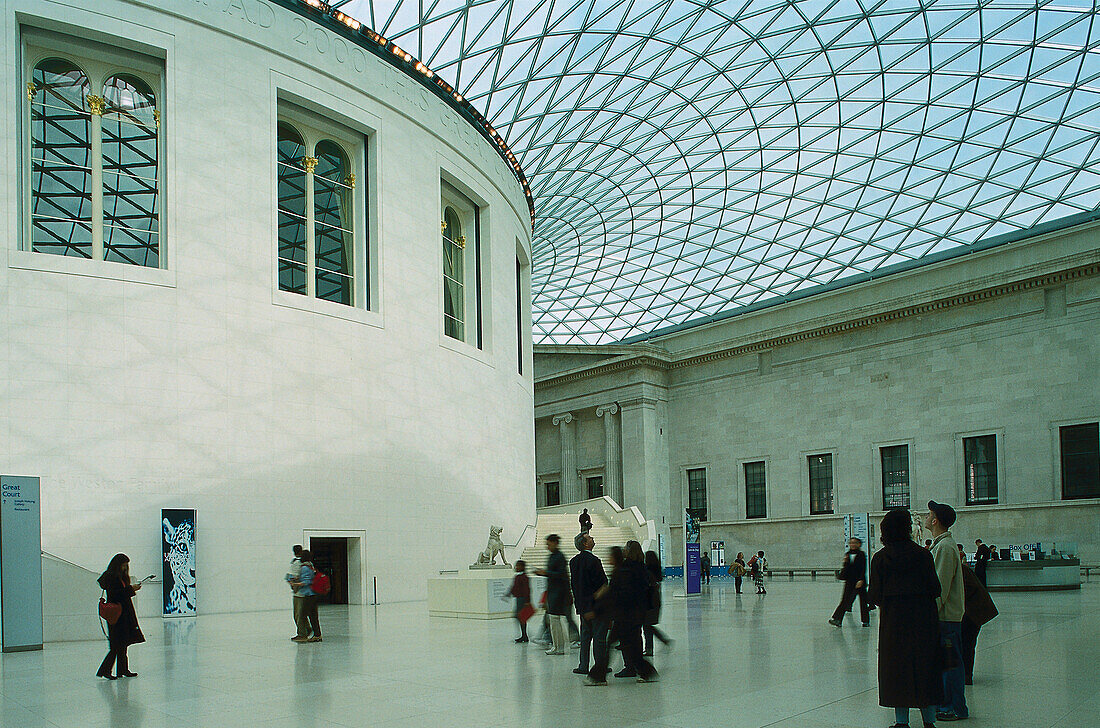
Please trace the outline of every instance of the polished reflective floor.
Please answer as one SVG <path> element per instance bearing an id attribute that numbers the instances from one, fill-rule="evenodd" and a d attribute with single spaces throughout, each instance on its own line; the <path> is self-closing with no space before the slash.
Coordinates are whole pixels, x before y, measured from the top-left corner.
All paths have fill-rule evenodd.
<path id="1" fill-rule="evenodd" d="M 291 611 L 206 616 L 191 620 L 142 622 L 149 642 L 131 649 L 131 667 L 140 677 L 110 682 L 92 677 L 106 649 L 105 643 L 52 643 L 42 652 L 3 655 L 0 721 L 4 727 L 189 727 L 302 728 L 313 726 L 599 726 L 606 728 L 633 726 L 824 728 L 853 727 L 883 728 L 893 723 L 892 711 L 877 706 L 875 654 L 877 622 L 865 630 L 849 618 L 840 630 L 825 624 L 841 594 L 835 581 L 770 581 L 767 596 L 735 595 L 732 585 L 714 583 L 703 596 L 687 600 L 670 597 L 674 584 L 667 588 L 662 626 L 677 641 L 671 652 L 658 647 L 655 662 L 663 678 L 656 685 L 612 678 L 608 687 L 582 687 L 582 677 L 572 674 L 578 655 L 547 657 L 534 645 L 514 645 L 514 622 L 427 618 L 425 603 L 325 609 L 321 615 L 324 643 L 292 644 Z M 1079 592 L 993 595 L 1002 614 L 981 631 L 974 687 L 966 689 L 971 715 L 964 728 L 1074 728 L 1100 726 L 1100 584 L 1092 583 Z"/>

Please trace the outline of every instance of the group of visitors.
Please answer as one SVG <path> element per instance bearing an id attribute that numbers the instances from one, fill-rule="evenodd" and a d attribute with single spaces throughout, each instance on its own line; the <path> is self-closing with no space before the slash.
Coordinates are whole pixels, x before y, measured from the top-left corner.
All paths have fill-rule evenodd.
<path id="1" fill-rule="evenodd" d="M 565 625 L 571 622 L 571 611 L 575 608 L 580 620 L 578 639 L 573 644 L 579 651 L 579 664 L 572 672 L 586 676 L 584 684 L 592 686 L 607 685 L 612 647 L 618 645 L 625 665 L 614 677 L 634 678 L 639 682 L 657 682 L 659 673 L 646 658 L 652 656 L 654 637 L 669 646 L 673 642 L 658 627 L 661 602 L 660 587 L 663 574 L 658 555 L 652 551 L 643 553 L 640 543 L 631 539 L 624 547 L 614 546 L 609 550 L 609 574 L 600 559 L 591 552 L 595 544 L 590 527 L 573 538 L 578 553 L 567 563 L 560 549 L 560 535 L 551 534 L 545 538 L 549 556 L 546 566 L 533 572 L 547 579 L 545 605 L 551 640 L 546 655 L 566 655 Z M 516 642 L 527 642 L 526 620 L 534 613 L 525 562 L 517 560 L 515 577 L 509 593 L 515 600 L 515 614 L 521 633 Z"/>
<path id="2" fill-rule="evenodd" d="M 893 509 L 881 521 L 880 533 L 883 547 L 871 560 L 867 600 L 881 609 L 878 664 L 880 705 L 895 708 L 895 728 L 908 728 L 910 708 L 919 708 L 924 728 L 932 728 L 936 720 L 955 721 L 969 718 L 964 685 L 973 683 L 974 650 L 980 627 L 998 613 L 983 585 L 965 563 L 949 529 L 957 519 L 953 507 L 930 500 L 923 526 L 933 534 L 930 548 L 922 548 L 913 540 L 912 517 L 907 509 Z M 836 613 L 830 622 L 840 626 Z M 846 580 L 845 599 L 850 591 Z"/>

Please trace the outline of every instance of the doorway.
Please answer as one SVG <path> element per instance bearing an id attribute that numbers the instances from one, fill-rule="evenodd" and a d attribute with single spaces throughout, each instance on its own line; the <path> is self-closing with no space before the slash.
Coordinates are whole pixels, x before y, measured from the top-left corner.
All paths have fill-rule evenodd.
<path id="1" fill-rule="evenodd" d="M 315 567 L 329 576 L 331 587 L 328 595 L 319 595 L 318 602 L 325 604 L 348 604 L 349 588 L 349 572 L 348 563 L 349 559 L 348 538 L 344 537 L 310 537 L 309 546 Z"/>

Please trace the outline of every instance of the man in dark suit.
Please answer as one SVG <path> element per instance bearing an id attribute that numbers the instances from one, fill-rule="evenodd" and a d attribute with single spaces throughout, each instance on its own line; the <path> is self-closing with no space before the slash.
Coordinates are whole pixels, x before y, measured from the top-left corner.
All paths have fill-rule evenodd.
<path id="1" fill-rule="evenodd" d="M 849 549 L 845 556 L 844 563 L 840 571 L 839 576 L 844 583 L 843 598 L 828 623 L 840 628 L 844 615 L 850 611 L 857 595 L 859 599 L 861 623 L 864 627 L 869 626 L 869 612 L 866 591 L 866 555 L 861 551 L 862 540 L 853 536 L 849 541 Z"/>
<path id="2" fill-rule="evenodd" d="M 991 560 L 992 554 L 990 547 L 984 544 L 980 539 L 975 539 L 976 551 L 975 564 L 974 571 L 977 579 L 981 582 L 982 586 L 986 586 L 986 571 L 988 563 Z"/>
<path id="3" fill-rule="evenodd" d="M 575 545 L 579 553 L 569 561 L 569 571 L 574 604 L 577 612 L 580 616 L 580 645 L 579 666 L 573 670 L 574 673 L 588 675 L 590 650 L 594 639 L 598 644 L 606 641 L 604 635 L 607 629 L 606 618 L 598 616 L 588 620 L 585 615 L 593 613 L 596 591 L 608 582 L 600 559 L 591 553 L 595 540 L 586 532 L 575 536 Z"/>

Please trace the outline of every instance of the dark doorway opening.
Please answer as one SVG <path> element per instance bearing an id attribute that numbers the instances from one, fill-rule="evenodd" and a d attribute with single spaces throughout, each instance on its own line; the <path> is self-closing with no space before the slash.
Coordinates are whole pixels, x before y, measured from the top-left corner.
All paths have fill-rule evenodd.
<path id="1" fill-rule="evenodd" d="M 315 567 L 330 577 L 331 588 L 328 595 L 319 596 L 318 601 L 325 604 L 348 604 L 348 538 L 332 537 L 310 537 L 310 549 Z"/>

